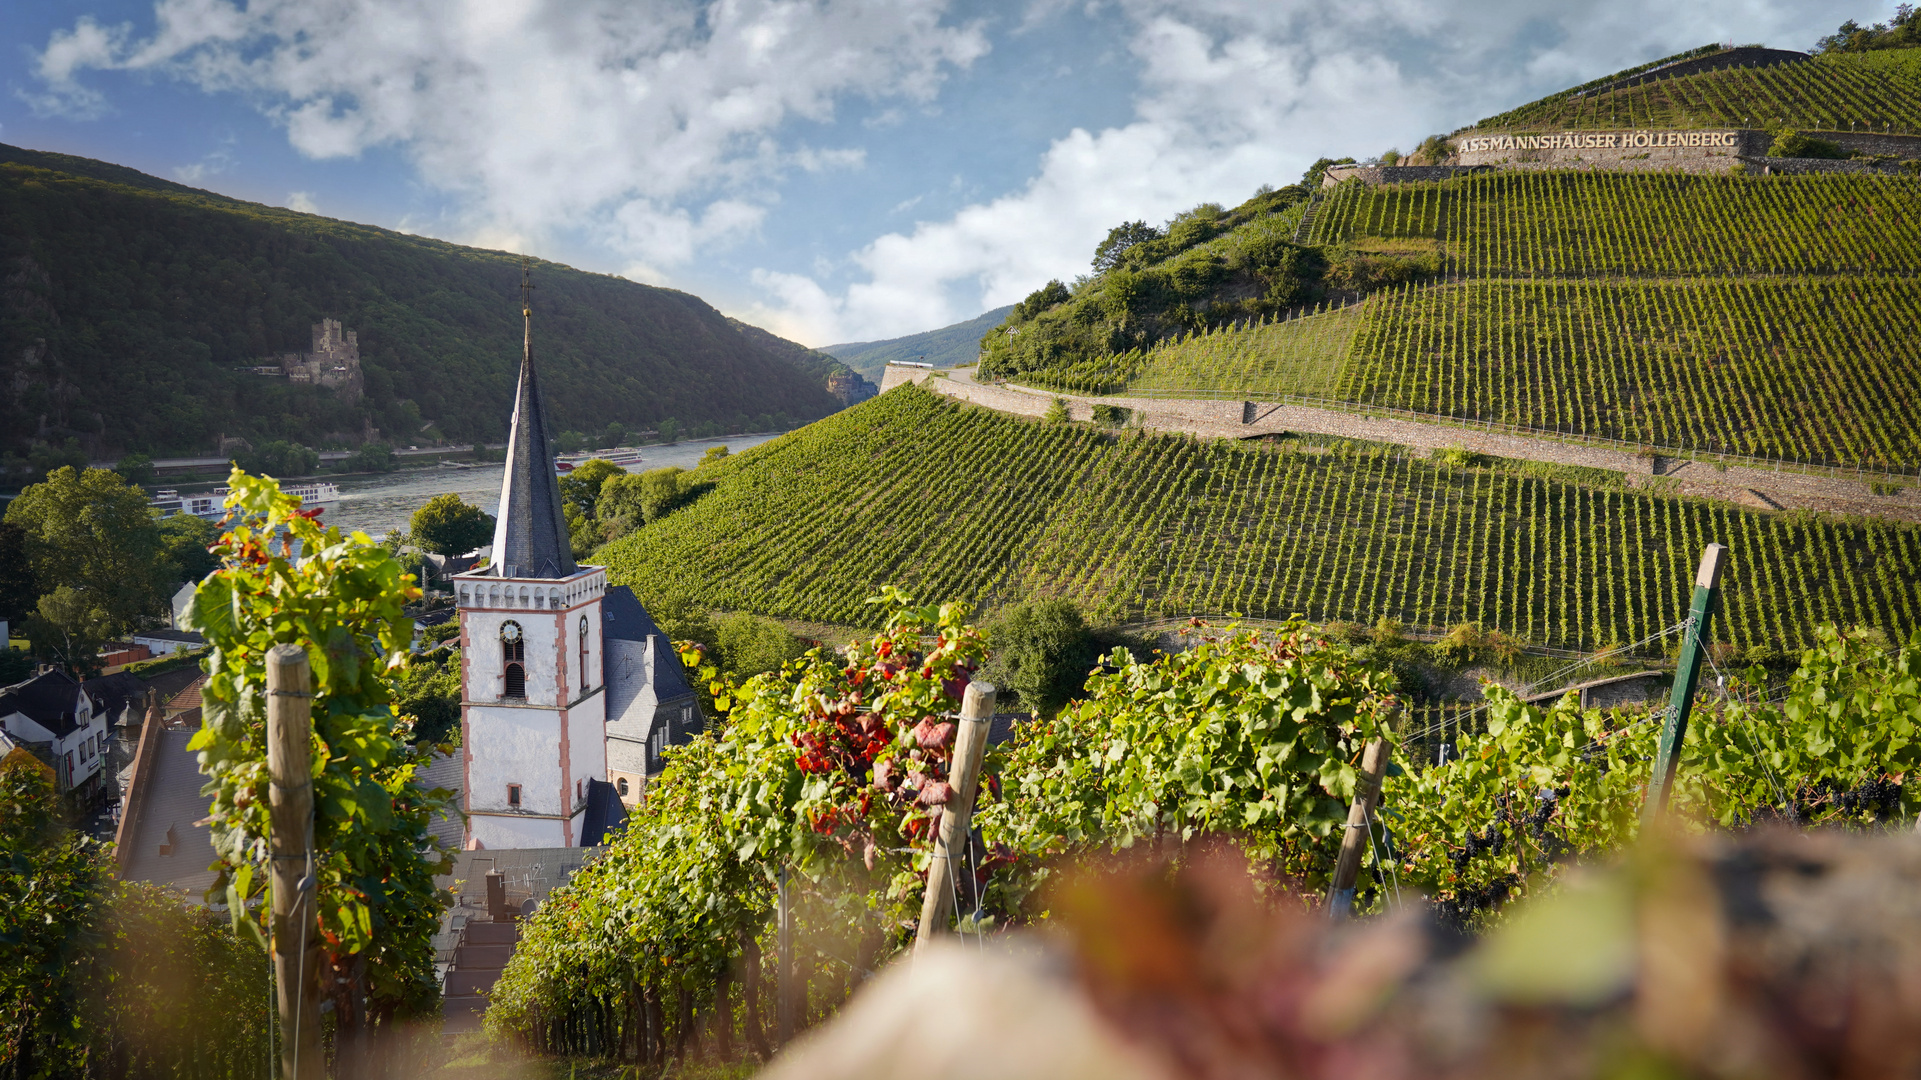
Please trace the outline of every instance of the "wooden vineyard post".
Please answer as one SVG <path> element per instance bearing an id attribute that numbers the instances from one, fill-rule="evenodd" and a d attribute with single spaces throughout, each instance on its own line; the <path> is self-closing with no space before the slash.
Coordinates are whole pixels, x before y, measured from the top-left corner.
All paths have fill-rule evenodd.
<path id="1" fill-rule="evenodd" d="M 915 951 L 920 952 L 945 931 L 948 908 L 956 877 L 953 861 L 964 857 L 969 840 L 971 817 L 980 767 L 988 739 L 998 691 L 994 685 L 973 680 L 966 688 L 949 773 L 949 793 L 930 860 L 921 916 L 918 924 Z"/>
<path id="2" fill-rule="evenodd" d="M 1372 814 L 1378 800 L 1390 755 L 1386 738 L 1377 738 L 1368 744 L 1363 753 L 1362 767 L 1344 831 L 1327 901 L 1329 916 L 1336 921 L 1345 920 L 1351 913 L 1361 861 L 1369 841 Z"/>
<path id="3" fill-rule="evenodd" d="M 271 931 L 278 1017 L 281 1031 L 281 1076 L 287 1080 L 321 1080 L 325 1063 L 321 1052 L 318 983 L 318 937 L 314 930 L 314 878 L 311 868 L 313 797 L 310 771 L 311 705 L 309 656 L 299 645 L 281 644 L 270 650 L 267 657 L 267 744 L 270 784 L 271 872 Z"/>
<path id="4" fill-rule="evenodd" d="M 1692 701 L 1697 685 L 1701 661 L 1727 550 L 1722 544 L 1709 544 L 1704 550 L 1699 566 L 1670 702 L 1643 808 L 1643 828 L 1660 818 L 1672 786 L 1675 761 L 1685 738 Z"/>
<path id="5" fill-rule="evenodd" d="M 793 979 L 795 968 L 793 953 L 792 915 L 788 867 L 783 864 L 779 873 L 777 900 L 777 942 L 775 998 L 776 1046 L 784 1046 L 792 1037 L 794 1026 L 794 1004 Z"/>

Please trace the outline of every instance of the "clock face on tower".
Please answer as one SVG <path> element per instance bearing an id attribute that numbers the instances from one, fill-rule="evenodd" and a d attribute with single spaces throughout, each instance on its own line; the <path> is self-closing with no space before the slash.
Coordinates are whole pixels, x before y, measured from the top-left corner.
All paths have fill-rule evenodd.
<path id="1" fill-rule="evenodd" d="M 517 623 L 511 622 L 507 622 L 503 627 L 501 632 L 502 640 L 509 642 L 515 642 L 519 640 L 521 632 Z"/>

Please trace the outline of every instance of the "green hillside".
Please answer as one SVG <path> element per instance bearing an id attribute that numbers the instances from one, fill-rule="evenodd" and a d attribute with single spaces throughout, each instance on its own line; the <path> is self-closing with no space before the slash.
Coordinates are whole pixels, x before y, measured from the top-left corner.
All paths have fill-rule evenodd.
<path id="1" fill-rule="evenodd" d="M 897 362 L 927 363 L 941 368 L 971 365 L 977 358 L 981 336 L 1004 319 L 1013 308 L 1009 305 L 985 313 L 972 319 L 935 330 L 893 339 L 826 346 L 819 351 L 835 356 L 870 379 L 878 381 L 888 363 Z"/>
<path id="2" fill-rule="evenodd" d="M 1385 615 L 1422 628 L 1472 621 L 1511 631 L 1538 645 L 1579 648 L 1639 640 L 1680 618 L 1699 549 L 1712 540 L 1732 547 L 1722 630 L 1741 646 L 1800 644 L 1817 621 L 1864 622 L 1904 635 L 1921 624 L 1921 528 L 1810 515 L 1769 515 L 1627 487 L 1607 475 L 1504 462 L 1462 468 L 1380 451 L 1317 452 L 1298 446 L 1208 441 L 1042 423 L 965 406 L 910 385 L 700 472 L 712 486 L 699 501 L 599 551 L 613 579 L 651 596 L 686 595 L 710 607 L 851 624 L 872 617 L 861 599 L 889 582 L 924 597 L 961 597 L 990 607 L 1049 595 L 1073 598 L 1103 619 L 1126 620 L 1222 613 L 1370 622 Z"/>
<path id="3" fill-rule="evenodd" d="M 76 440 L 87 455 L 211 453 L 215 434 L 319 442 L 357 440 L 369 422 L 391 439 L 411 442 L 429 421 L 450 440 L 498 439 L 505 431 L 521 337 L 516 257 L 223 198 L 101 163 L 0 146 L 0 451 L 22 453 L 30 442 Z M 597 431 L 614 421 L 633 428 L 674 416 L 686 431 L 704 424 L 736 428 L 812 420 L 839 407 L 818 380 L 753 343 L 704 302 L 687 294 L 543 263 L 536 265 L 536 342 L 548 404 L 561 428 Z M 235 371 L 310 346 L 310 326 L 329 316 L 358 332 L 367 394 L 352 406 L 328 390 Z"/>
<path id="4" fill-rule="evenodd" d="M 1330 269 L 1294 293 L 1318 304 L 1256 315 L 1254 321 L 1173 333 L 1142 347 L 1058 351 L 1055 359 L 1026 368 L 1012 349 L 988 369 L 1030 385 L 1086 393 L 1318 398 L 1677 449 L 1757 456 L 1823 464 L 1910 469 L 1921 461 L 1921 250 L 1921 178 L 1884 175 L 1759 176 L 1526 171 L 1377 186 L 1349 181 L 1323 196 L 1300 235 L 1302 264 L 1315 252 Z M 1100 329 L 1127 325 L 1132 314 L 1112 302 L 1107 285 L 1089 285 L 1052 315 Z M 1291 214 L 1240 228 L 1181 258 L 1213 257 L 1231 266 L 1240 247 L 1270 242 Z M 1401 285 L 1378 273 L 1371 289 L 1343 287 L 1343 266 L 1416 266 Z M 1171 260 L 1162 277 L 1177 282 L 1184 262 Z"/>
<path id="5" fill-rule="evenodd" d="M 1801 62 L 1760 67 L 1740 66 L 1606 88 L 1634 71 L 1609 76 L 1584 93 L 1564 92 L 1483 120 L 1476 127 L 1483 130 L 1628 128 L 1775 127 L 1838 131 L 1863 130 L 1921 133 L 1921 50 L 1909 49 L 1820 55 Z"/>

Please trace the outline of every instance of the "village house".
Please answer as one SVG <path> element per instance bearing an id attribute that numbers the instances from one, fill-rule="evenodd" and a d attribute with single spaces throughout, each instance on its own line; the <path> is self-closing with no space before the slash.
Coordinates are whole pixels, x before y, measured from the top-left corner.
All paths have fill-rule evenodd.
<path id="1" fill-rule="evenodd" d="M 32 753 L 55 771 L 56 789 L 80 805 L 94 802 L 101 794 L 106 767 L 109 736 L 106 714 L 96 711 L 94 700 L 77 680 L 57 668 L 46 667 L 33 677 L 0 690 L 0 727 L 16 744 Z"/>

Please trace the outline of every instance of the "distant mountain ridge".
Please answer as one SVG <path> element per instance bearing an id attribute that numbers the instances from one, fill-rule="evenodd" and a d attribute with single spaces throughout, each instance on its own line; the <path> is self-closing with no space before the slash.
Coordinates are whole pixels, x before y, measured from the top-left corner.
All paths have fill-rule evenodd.
<path id="1" fill-rule="evenodd" d="M 832 355 L 868 378 L 878 380 L 888 363 L 900 361 L 927 363 L 940 368 L 970 365 L 978 358 L 980 338 L 1000 323 L 1012 309 L 1012 304 L 985 313 L 970 320 L 923 333 L 892 339 L 825 346 L 817 351 Z"/>
<path id="2" fill-rule="evenodd" d="M 227 198 L 108 163 L 0 145 L 0 452 L 25 455 L 34 445 L 73 446 L 95 460 L 133 451 L 159 454 L 212 453 L 216 435 L 350 445 L 376 429 L 387 442 L 496 440 L 505 434 L 520 351 L 519 257 Z M 612 421 L 634 429 L 674 417 L 684 431 L 746 429 L 815 420 L 842 406 L 824 385 L 828 370 L 806 371 L 788 354 L 802 346 L 743 332 L 695 295 L 536 261 L 534 344 L 547 404 L 557 428 L 599 432 Z M 357 402 L 324 388 L 254 374 L 250 369 L 308 346 L 314 324 L 330 317 L 357 333 L 366 392 Z"/>

